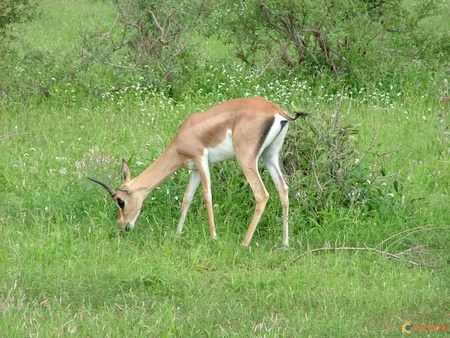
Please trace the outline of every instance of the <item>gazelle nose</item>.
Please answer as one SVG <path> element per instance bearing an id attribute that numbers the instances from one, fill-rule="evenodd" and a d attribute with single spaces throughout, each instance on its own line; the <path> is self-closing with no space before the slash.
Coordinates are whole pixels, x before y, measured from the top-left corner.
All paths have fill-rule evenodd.
<path id="1" fill-rule="evenodd" d="M 130 231 L 134 229 L 135 223 L 133 222 L 129 222 L 128 224 L 127 222 L 125 229 L 128 231 Z"/>

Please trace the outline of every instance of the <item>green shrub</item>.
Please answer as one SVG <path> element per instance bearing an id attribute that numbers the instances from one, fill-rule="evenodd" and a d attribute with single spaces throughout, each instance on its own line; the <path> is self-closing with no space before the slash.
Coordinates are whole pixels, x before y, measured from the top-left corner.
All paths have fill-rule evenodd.
<path id="1" fill-rule="evenodd" d="M 320 222 L 323 214 L 344 208 L 358 210 L 364 213 L 376 212 L 381 215 L 392 214 L 400 203 L 401 194 L 399 182 L 396 174 L 386 174 L 385 163 L 388 158 L 387 154 L 379 154 L 375 148 L 373 139 L 364 152 L 357 152 L 355 145 L 355 137 L 358 133 L 358 126 L 342 122 L 339 108 L 331 114 L 314 114 L 303 123 L 299 123 L 290 133 L 287 139 L 284 152 L 283 163 L 290 180 L 291 191 L 298 203 L 304 206 L 302 209 L 308 219 L 312 219 L 316 222 Z"/>
<path id="2" fill-rule="evenodd" d="M 319 76 L 323 74 L 340 78 L 348 85 L 359 87 L 368 81 L 383 82 L 394 77 L 398 82 L 414 63 L 420 63 L 434 66 L 434 70 L 445 69 L 445 63 L 450 57 L 449 43 L 450 39 L 448 32 L 428 27 L 425 23 L 444 10 L 448 10 L 443 3 L 430 0 L 414 4 L 407 4 L 400 0 L 384 1 L 349 1 L 345 0 L 333 1 L 260 1 L 254 0 L 236 3 L 225 0 L 216 11 L 210 26 L 213 32 L 219 31 L 219 37 L 236 50 L 236 56 L 246 63 L 262 69 L 273 68 L 300 75 L 311 76 Z"/>
<path id="3" fill-rule="evenodd" d="M 11 35 L 11 27 L 15 24 L 26 22 L 31 20 L 35 18 L 37 14 L 38 0 L 3 0 L 0 6 L 0 39 L 4 38 Z"/>

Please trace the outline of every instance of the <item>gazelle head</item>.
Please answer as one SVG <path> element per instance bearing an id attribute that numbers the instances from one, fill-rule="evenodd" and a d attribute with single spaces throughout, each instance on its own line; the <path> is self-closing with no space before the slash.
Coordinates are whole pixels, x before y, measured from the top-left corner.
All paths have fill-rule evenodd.
<path id="1" fill-rule="evenodd" d="M 122 160 L 122 168 L 121 170 L 124 181 L 122 185 L 116 191 L 104 182 L 95 178 L 89 178 L 90 180 L 99 184 L 105 188 L 108 192 L 117 206 L 118 210 L 118 223 L 123 225 L 119 230 L 132 230 L 139 215 L 141 210 L 144 198 L 139 192 L 135 191 L 130 183 L 131 179 L 131 176 L 129 168 L 125 160 Z"/>

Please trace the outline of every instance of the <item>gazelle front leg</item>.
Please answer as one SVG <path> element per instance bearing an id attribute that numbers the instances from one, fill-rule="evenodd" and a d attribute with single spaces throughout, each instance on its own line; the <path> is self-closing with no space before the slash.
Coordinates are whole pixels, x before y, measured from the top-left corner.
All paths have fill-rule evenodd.
<path id="1" fill-rule="evenodd" d="M 183 227 L 185 222 L 186 216 L 193 199 L 194 194 L 200 182 L 200 175 L 198 171 L 196 170 L 192 170 L 190 174 L 190 180 L 184 195 L 182 205 L 182 210 L 180 219 L 178 225 L 176 234 L 182 234 L 183 232 Z"/>

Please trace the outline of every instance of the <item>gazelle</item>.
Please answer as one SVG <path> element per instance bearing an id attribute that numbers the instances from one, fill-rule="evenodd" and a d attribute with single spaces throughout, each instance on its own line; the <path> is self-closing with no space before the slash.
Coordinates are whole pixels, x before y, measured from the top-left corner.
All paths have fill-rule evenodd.
<path id="1" fill-rule="evenodd" d="M 117 191 L 104 182 L 94 178 L 89 179 L 103 186 L 109 193 L 118 207 L 118 222 L 125 225 L 119 230 L 132 230 L 140 213 L 144 199 L 163 181 L 176 171 L 184 167 L 191 170 L 189 183 L 185 192 L 181 208 L 181 215 L 177 229 L 177 235 L 182 233 L 185 219 L 196 189 L 201 181 L 204 202 L 206 206 L 209 221 L 210 235 L 216 239 L 216 231 L 213 210 L 209 164 L 236 157 L 254 193 L 256 204 L 253 216 L 242 245 L 249 245 L 256 227 L 265 209 L 269 196 L 258 171 L 258 158 L 262 157 L 275 184 L 281 200 L 283 216 L 283 245 L 287 246 L 289 241 L 288 232 L 288 189 L 279 166 L 279 153 L 288 129 L 288 122 L 309 114 L 300 112 L 293 117 L 272 102 L 260 97 L 229 100 L 204 111 L 190 115 L 182 125 L 169 145 L 156 161 L 137 177 L 132 180 L 128 164 L 123 159 L 121 171 L 124 181 Z"/>

